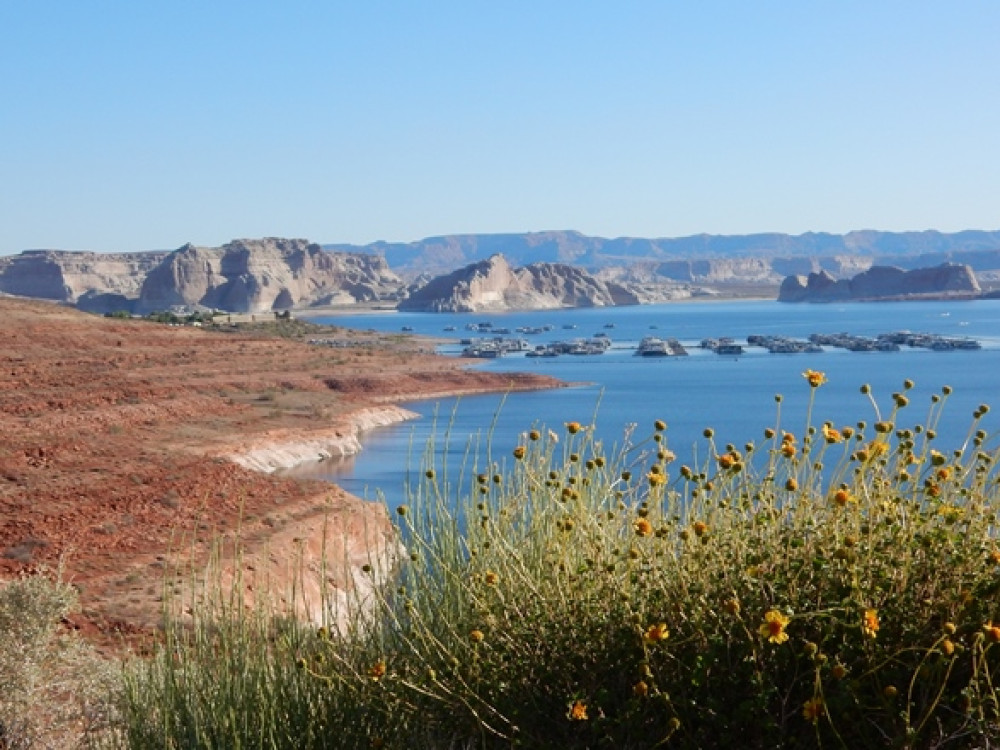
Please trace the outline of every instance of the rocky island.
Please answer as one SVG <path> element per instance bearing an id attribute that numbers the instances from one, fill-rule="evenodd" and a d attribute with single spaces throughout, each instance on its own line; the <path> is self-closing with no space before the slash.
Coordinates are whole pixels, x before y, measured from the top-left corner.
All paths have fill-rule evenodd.
<path id="1" fill-rule="evenodd" d="M 825 271 L 802 276 L 788 276 L 779 289 L 778 302 L 789 302 L 885 301 L 892 300 L 943 298 L 957 299 L 978 297 L 982 291 L 972 270 L 968 265 L 948 263 L 930 268 L 919 268 L 907 271 L 899 267 L 876 266 L 849 279 L 837 279 Z"/>
<path id="2" fill-rule="evenodd" d="M 638 299 L 620 285 L 600 281 L 584 270 L 567 264 L 537 263 L 517 269 L 512 268 L 503 255 L 497 254 L 485 260 L 433 279 L 413 292 L 397 306 L 400 310 L 430 312 L 482 312 L 521 309 L 549 309 L 567 307 L 595 307 L 638 303 Z"/>

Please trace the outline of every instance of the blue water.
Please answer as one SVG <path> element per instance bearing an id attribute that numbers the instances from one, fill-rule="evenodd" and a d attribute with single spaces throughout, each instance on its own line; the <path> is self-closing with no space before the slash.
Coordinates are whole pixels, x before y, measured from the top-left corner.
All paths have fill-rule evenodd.
<path id="1" fill-rule="evenodd" d="M 957 447 L 965 439 L 974 411 L 982 402 L 997 407 L 981 422 L 995 448 L 1000 401 L 1000 301 L 861 303 L 826 305 L 790 305 L 769 301 L 678 303 L 665 305 L 498 314 L 382 313 L 314 318 L 314 322 L 395 333 L 409 327 L 416 334 L 456 338 L 439 351 L 456 356 L 462 348 L 456 339 L 477 336 L 464 329 L 467 323 L 490 321 L 494 327 L 553 326 L 546 334 L 524 336 L 531 345 L 603 333 L 612 338 L 612 348 L 603 355 L 531 359 L 519 354 L 488 361 L 470 360 L 470 365 L 496 371 L 537 371 L 579 385 L 543 392 L 489 395 L 404 404 L 422 415 L 418 420 L 370 432 L 364 437 L 364 452 L 354 457 L 300 468 L 296 473 L 330 479 L 356 495 L 371 498 L 382 492 L 390 504 L 403 500 L 408 474 L 416 474 L 429 436 L 448 432 L 453 465 L 471 440 L 484 444 L 491 425 L 495 456 L 507 457 L 523 432 L 538 424 L 560 431 L 567 420 L 590 424 L 607 447 L 620 443 L 631 424 L 637 439 L 651 434 L 654 419 L 668 422 L 667 443 L 681 461 L 693 461 L 704 448 L 703 429 L 713 427 L 718 444 L 760 441 L 764 427 L 774 426 L 778 417 L 775 394 L 781 394 L 781 427 L 800 434 L 804 425 L 810 390 L 801 373 L 808 368 L 825 372 L 829 382 L 817 391 L 812 423 L 831 420 L 840 425 L 878 419 L 870 402 L 858 390 L 869 383 L 883 414 L 891 410 L 892 395 L 908 377 L 916 383 L 898 423 L 902 428 L 926 421 L 932 395 L 948 384 L 953 388 L 938 426 L 939 448 Z M 743 344 L 749 334 L 773 334 L 806 339 L 810 333 L 846 333 L 871 336 L 903 329 L 979 340 L 982 350 L 943 352 L 905 348 L 899 352 L 853 352 L 830 348 L 815 354 L 775 354 L 749 347 L 744 355 L 724 357 L 697 347 L 702 338 L 730 336 Z M 637 342 L 645 335 L 679 338 L 690 356 L 650 359 L 632 356 Z"/>

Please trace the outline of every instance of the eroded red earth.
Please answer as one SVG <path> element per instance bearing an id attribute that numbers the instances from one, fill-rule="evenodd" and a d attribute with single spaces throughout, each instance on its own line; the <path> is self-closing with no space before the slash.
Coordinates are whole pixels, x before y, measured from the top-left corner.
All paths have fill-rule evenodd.
<path id="1" fill-rule="evenodd" d="M 144 321 L 101 318 L 43 302 L 0 297 L 0 578 L 45 567 L 62 572 L 80 590 L 82 610 L 69 624 L 102 641 L 155 627 L 171 569 L 202 564 L 219 537 L 239 532 L 245 542 L 263 548 L 293 538 L 294 525 L 321 512 L 344 518 L 378 518 L 382 512 L 328 484 L 251 472 L 215 455 L 251 439 L 329 429 L 361 406 L 462 392 L 548 387 L 556 384 L 542 377 L 469 371 L 456 361 L 434 356 L 417 340 L 331 329 L 317 333 L 297 321 L 250 326 L 224 324 L 217 329 L 168 326 Z M 317 336 L 339 342 L 337 347 L 309 344 Z"/>

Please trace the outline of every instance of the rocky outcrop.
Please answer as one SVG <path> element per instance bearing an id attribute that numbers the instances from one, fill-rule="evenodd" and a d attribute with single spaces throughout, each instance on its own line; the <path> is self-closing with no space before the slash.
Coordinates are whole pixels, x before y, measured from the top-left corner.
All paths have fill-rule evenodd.
<path id="1" fill-rule="evenodd" d="M 259 240 L 237 240 L 218 248 L 185 245 L 175 251 L 120 254 L 59 251 L 30 251 L 0 259 L 0 292 L 73 304 L 86 311 L 103 313 L 121 310 L 142 314 L 176 307 L 217 309 L 232 312 L 262 312 L 314 306 L 399 299 L 405 285 L 388 267 L 384 259 L 365 254 L 331 253 L 308 241 L 270 238 Z"/>
<path id="2" fill-rule="evenodd" d="M 609 306 L 626 303 L 635 304 L 636 300 L 620 287 L 613 288 L 578 267 L 555 263 L 538 263 L 517 269 L 512 268 L 505 258 L 498 254 L 486 260 L 433 279 L 422 287 L 412 290 L 409 296 L 397 305 L 400 310 L 432 312 L 475 312 L 573 307 Z"/>
<path id="3" fill-rule="evenodd" d="M 169 254 L 165 252 L 116 253 L 77 252 L 46 250 L 30 250 L 17 255 L 0 258 L 0 291 L 8 294 L 71 303 L 87 310 L 95 308 L 128 309 L 128 300 L 137 298 L 145 275 Z"/>
<path id="4" fill-rule="evenodd" d="M 826 270 L 815 273 L 810 273 L 807 277 L 800 275 L 789 276 L 782 283 L 779 289 L 778 301 L 787 302 L 829 302 L 845 300 L 851 298 L 850 284 L 848 280 L 837 280 Z"/>
<path id="5" fill-rule="evenodd" d="M 778 302 L 828 302 L 848 300 L 880 300 L 937 297 L 967 297 L 980 295 L 981 289 L 972 270 L 968 265 L 947 263 L 935 267 L 907 270 L 890 266 L 876 266 L 849 279 L 837 279 L 826 270 L 810 274 L 806 277 L 799 275 L 789 276 L 782 283 L 779 291 Z"/>
<path id="6" fill-rule="evenodd" d="M 142 285 L 134 310 L 140 314 L 179 305 L 188 307 L 199 306 L 235 312 L 261 312 L 305 307 L 318 304 L 348 303 L 392 298 L 398 294 L 402 285 L 382 259 L 376 257 L 324 252 L 320 246 L 306 241 L 269 238 L 261 240 L 237 240 L 218 248 L 200 248 L 189 244 L 171 253 L 155 268 L 148 273 Z"/>

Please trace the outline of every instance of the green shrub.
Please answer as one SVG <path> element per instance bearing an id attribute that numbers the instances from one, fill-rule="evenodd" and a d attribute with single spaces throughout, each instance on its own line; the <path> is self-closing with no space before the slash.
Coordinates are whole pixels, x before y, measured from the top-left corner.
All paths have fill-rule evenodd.
<path id="1" fill-rule="evenodd" d="M 138 694 L 157 697 L 132 709 L 172 718 L 157 747 L 236 746 L 234 727 L 254 723 L 254 732 L 270 731 L 267 747 L 759 747 L 971 747 L 1000 741 L 1000 554 L 995 525 L 1000 505 L 995 460 L 979 424 L 988 407 L 977 408 L 966 442 L 949 451 L 937 450 L 934 427 L 949 390 L 933 399 L 927 418 L 912 427 L 900 427 L 908 402 L 908 382 L 884 416 L 873 399 L 874 425 L 813 424 L 811 414 L 799 433 L 785 432 L 779 418 L 760 443 L 724 444 L 708 429 L 701 464 L 677 467 L 663 421 L 652 423 L 648 437 L 607 450 L 585 425 L 569 421 L 558 433 L 534 428 L 520 444 L 471 458 L 471 476 L 454 477 L 428 458 L 406 504 L 395 510 L 407 556 L 371 610 L 346 633 L 301 633 L 285 639 L 269 626 L 228 639 L 233 619 L 212 620 L 220 639 L 201 652 L 172 649 Z M 216 656 L 236 644 L 248 654 L 236 662 L 240 675 L 271 669 L 261 680 L 236 687 Z M 158 685 L 184 679 L 183 703 L 161 702 Z M 195 711 L 212 742 L 180 725 Z M 825 381 L 821 373 L 804 373 L 814 398 Z"/>

